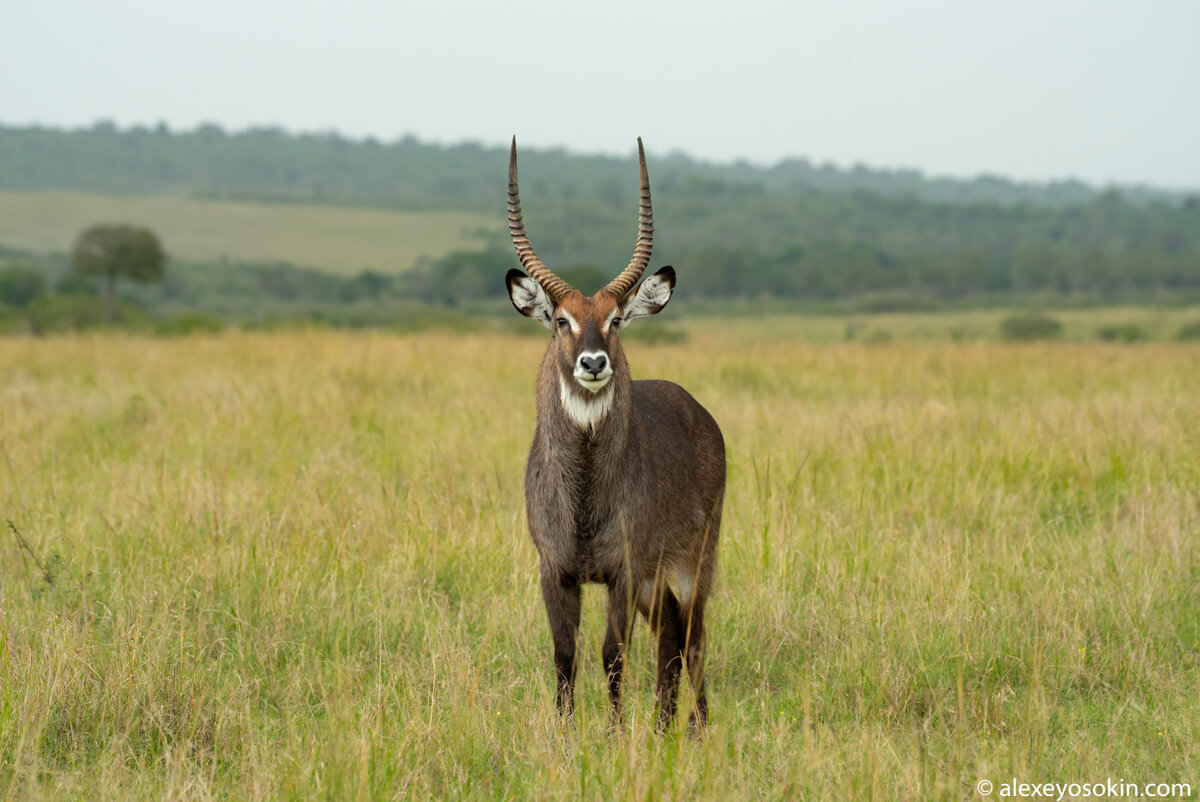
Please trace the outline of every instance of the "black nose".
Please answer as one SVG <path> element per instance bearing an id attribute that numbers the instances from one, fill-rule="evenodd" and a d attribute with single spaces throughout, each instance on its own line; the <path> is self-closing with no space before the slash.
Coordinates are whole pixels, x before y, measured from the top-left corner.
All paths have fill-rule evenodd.
<path id="1" fill-rule="evenodd" d="M 594 357 L 584 356 L 581 358 L 580 362 L 585 371 L 589 372 L 596 376 L 605 368 L 606 362 L 606 358 L 603 354 Z"/>

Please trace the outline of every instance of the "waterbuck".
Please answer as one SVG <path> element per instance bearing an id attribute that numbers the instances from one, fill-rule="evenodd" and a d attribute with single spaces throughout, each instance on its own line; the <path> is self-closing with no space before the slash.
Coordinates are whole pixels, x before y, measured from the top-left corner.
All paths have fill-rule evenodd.
<path id="1" fill-rule="evenodd" d="M 639 230 L 632 260 L 616 278 L 589 298 L 550 271 L 538 258 L 526 234 L 519 197 L 515 136 L 509 163 L 508 214 L 511 236 L 524 271 L 511 269 L 505 278 L 512 303 L 521 314 L 539 321 L 552 334 L 537 381 L 537 422 L 525 477 L 526 510 L 531 535 L 539 555 L 540 580 L 554 645 L 558 709 L 568 715 L 573 709 L 582 583 L 595 582 L 608 586 L 608 621 L 602 653 L 611 701 L 610 727 L 620 726 L 621 667 L 637 609 L 658 633 L 657 726 L 663 731 L 673 719 L 681 670 L 686 665 L 696 698 L 690 724 L 700 728 L 708 721 L 704 682 L 704 612 L 714 575 L 726 473 L 723 435 L 711 415 L 680 386 L 666 381 L 633 381 L 619 335 L 634 319 L 656 314 L 667 305 L 676 282 L 673 267 L 664 267 L 636 287 L 650 259 L 653 237 L 652 208 L 644 150 L 638 138 L 640 170 Z"/>

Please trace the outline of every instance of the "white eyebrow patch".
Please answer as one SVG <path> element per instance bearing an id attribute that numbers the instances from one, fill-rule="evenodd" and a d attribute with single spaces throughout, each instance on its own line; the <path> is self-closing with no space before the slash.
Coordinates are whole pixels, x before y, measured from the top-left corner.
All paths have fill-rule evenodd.
<path id="1" fill-rule="evenodd" d="M 608 316 L 601 327 L 602 332 L 606 334 L 608 333 L 610 325 L 620 310 L 618 309 L 614 309 Z"/>
<path id="2" fill-rule="evenodd" d="M 568 322 L 574 334 L 577 335 L 581 332 L 581 328 L 579 324 L 571 314 L 565 310 L 560 309 L 560 313 Z"/>

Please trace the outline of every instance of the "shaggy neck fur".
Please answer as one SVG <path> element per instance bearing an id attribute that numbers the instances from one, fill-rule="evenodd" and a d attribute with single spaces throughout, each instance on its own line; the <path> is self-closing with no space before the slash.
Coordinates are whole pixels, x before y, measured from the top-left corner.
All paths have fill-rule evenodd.
<path id="1" fill-rule="evenodd" d="M 624 355 L 611 347 L 608 354 L 613 360 L 614 375 L 602 390 L 594 394 L 576 383 L 573 377 L 565 376 L 557 355 L 548 355 L 540 375 L 537 426 L 530 460 L 544 467 L 536 487 L 536 507 L 554 510 L 560 503 L 561 523 L 568 521 L 573 536 L 569 543 L 587 541 L 614 515 L 625 500 L 622 491 L 632 461 L 638 458 L 629 451 L 632 440 L 633 418 L 632 383 Z M 573 551 L 571 560 L 577 560 L 576 573 L 582 577 L 592 577 L 594 568 L 588 559 Z"/>
<path id="2" fill-rule="evenodd" d="M 559 375 L 560 390 L 559 397 L 562 410 L 566 417 L 582 429 L 593 432 L 597 426 L 611 411 L 615 397 L 612 382 L 595 394 L 571 385 L 576 384 L 574 380 L 565 378 Z"/>

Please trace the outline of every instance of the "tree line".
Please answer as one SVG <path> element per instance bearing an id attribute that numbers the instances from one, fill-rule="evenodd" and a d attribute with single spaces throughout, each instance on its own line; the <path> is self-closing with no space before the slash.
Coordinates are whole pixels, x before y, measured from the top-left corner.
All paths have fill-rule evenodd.
<path id="1" fill-rule="evenodd" d="M 679 268 L 681 297 L 776 297 L 819 301 L 881 295 L 896 304 L 1040 293 L 1087 297 L 1099 302 L 1200 294 L 1200 196 L 1127 187 L 1102 189 L 1075 182 L 1024 185 L 989 176 L 963 182 L 927 178 L 914 171 L 845 170 L 794 160 L 768 167 L 706 164 L 679 154 L 650 153 L 656 224 L 655 262 Z M 472 144 L 437 146 L 406 137 L 393 142 L 345 139 L 334 134 L 293 135 L 270 127 L 233 134 L 211 125 L 184 132 L 100 124 L 80 131 L 0 127 L 0 187 L 11 189 L 63 188 L 109 193 L 175 192 L 211 197 L 504 213 L 506 151 Z M 636 227 L 637 189 L 635 161 L 533 149 L 521 152 L 522 190 L 529 233 L 544 262 L 577 276 L 582 289 L 598 287 L 630 258 Z M 500 236 L 480 250 L 418 265 L 412 276 L 387 284 L 396 294 L 418 300 L 443 302 L 503 295 L 502 274 L 513 261 L 509 244 Z"/>
<path id="2" fill-rule="evenodd" d="M 451 208 L 491 211 L 494 190 L 503 188 L 506 149 L 468 142 L 444 146 L 405 136 L 389 141 L 345 138 L 334 132 L 292 134 L 276 127 L 260 127 L 232 133 L 212 124 L 177 132 L 165 126 L 120 128 L 110 122 L 99 122 L 88 128 L 72 129 L 0 125 L 0 187 L 15 189 L 72 188 L 106 194 L 185 192 L 216 197 L 356 203 L 403 208 Z M 863 192 L 892 197 L 909 197 L 932 203 L 1019 205 L 1058 207 L 1087 203 L 1106 191 L 1077 180 L 1018 182 L 991 174 L 968 179 L 930 177 L 915 169 L 874 169 L 861 164 L 846 168 L 794 157 L 766 167 L 748 163 L 712 164 L 678 152 L 656 153 L 651 139 L 651 166 L 656 186 L 671 187 L 684 184 L 791 195 Z M 522 164 L 539 175 L 530 186 L 550 194 L 613 201 L 626 191 L 630 159 L 572 154 L 561 149 L 522 149 Z M 1181 195 L 1138 186 L 1123 186 L 1118 191 L 1131 201 L 1178 200 Z"/>

